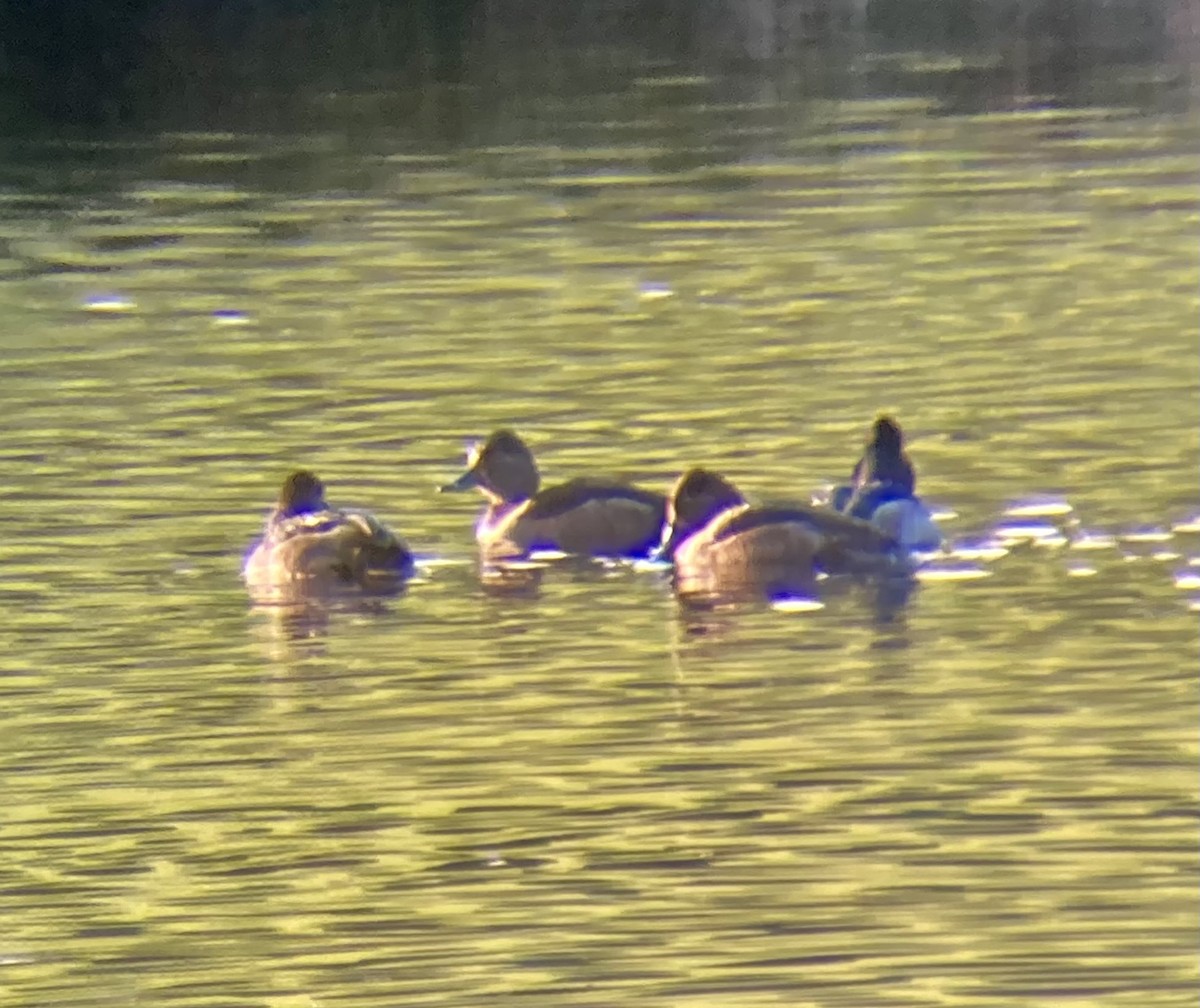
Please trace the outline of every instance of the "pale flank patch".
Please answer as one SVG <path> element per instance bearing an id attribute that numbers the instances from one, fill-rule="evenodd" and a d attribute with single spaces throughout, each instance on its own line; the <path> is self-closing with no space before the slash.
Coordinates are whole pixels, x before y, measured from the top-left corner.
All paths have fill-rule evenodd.
<path id="1" fill-rule="evenodd" d="M 941 547 L 942 536 L 928 509 L 918 501 L 910 499 L 887 502 L 877 507 L 871 517 L 872 524 L 892 537 L 907 549 L 923 551 L 935 551 Z"/>

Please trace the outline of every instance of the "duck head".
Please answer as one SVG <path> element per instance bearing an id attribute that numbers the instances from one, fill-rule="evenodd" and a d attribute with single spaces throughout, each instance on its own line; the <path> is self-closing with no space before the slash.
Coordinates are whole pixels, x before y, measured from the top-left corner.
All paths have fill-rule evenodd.
<path id="1" fill-rule="evenodd" d="M 511 431 L 499 430 L 490 435 L 482 445 L 476 444 L 470 446 L 467 453 L 467 470 L 454 481 L 439 488 L 441 492 L 453 492 L 476 488 L 493 504 L 513 504 L 533 497 L 538 491 L 540 476 L 532 453 L 521 439 Z"/>
<path id="2" fill-rule="evenodd" d="M 310 471 L 300 470 L 292 473 L 285 480 L 280 491 L 276 507 L 276 516 L 280 518 L 289 518 L 297 515 L 322 511 L 327 508 L 324 496 L 324 486 L 320 479 Z"/>
<path id="3" fill-rule="evenodd" d="M 700 467 L 694 467 L 682 474 L 668 495 L 665 521 L 661 543 L 654 553 L 654 558 L 669 560 L 684 541 L 705 526 L 722 512 L 745 503 L 745 498 L 727 479 L 711 471 Z"/>
<path id="4" fill-rule="evenodd" d="M 887 457 L 898 457 L 902 450 L 903 444 L 903 434 L 898 422 L 891 417 L 882 414 L 875 420 L 872 430 L 872 435 L 869 445 Z"/>
<path id="5" fill-rule="evenodd" d="M 874 423 L 863 453 L 853 470 L 850 481 L 856 497 L 859 491 L 873 483 L 894 484 L 896 492 L 908 495 L 915 493 L 915 471 L 903 448 L 903 435 L 899 424 L 890 416 L 880 415 Z M 835 499 L 834 506 L 841 510 L 859 514 L 862 510 L 858 499 L 842 501 Z"/>

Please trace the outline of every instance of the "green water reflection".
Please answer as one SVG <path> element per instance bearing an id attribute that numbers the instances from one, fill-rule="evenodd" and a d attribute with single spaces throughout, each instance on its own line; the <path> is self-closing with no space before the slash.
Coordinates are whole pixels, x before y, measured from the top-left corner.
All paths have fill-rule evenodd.
<path id="1" fill-rule="evenodd" d="M 6 401 L 0 457 L 4 829 L 0 833 L 0 984 L 22 1005 L 964 1005 L 1168 1006 L 1195 1001 L 1196 624 L 1176 572 L 1198 566 L 1198 533 L 1170 526 L 1196 512 L 1197 132 L 1185 115 L 1116 107 L 954 115 L 925 99 L 716 106 L 681 87 L 644 109 L 609 95 L 575 108 L 574 130 L 432 154 L 382 132 L 376 150 L 345 149 L 331 138 L 182 135 L 116 144 L 102 156 L 48 143 L 13 156 L 0 197 L 0 335 Z M 656 575 L 615 566 L 551 571 L 526 595 L 489 592 L 473 568 L 473 505 L 432 492 L 459 464 L 463 439 L 506 425 L 526 434 L 548 478 L 604 471 L 663 486 L 690 462 L 716 466 L 758 497 L 798 496 L 843 475 L 877 409 L 904 419 L 926 495 L 957 512 L 944 526 L 952 542 L 988 533 L 1013 499 L 1049 492 L 1069 501 L 1080 528 L 1115 537 L 1093 551 L 1023 545 L 990 562 L 978 581 L 925 583 L 906 607 L 883 618 L 863 586 L 831 586 L 816 612 L 682 610 Z M 249 608 L 236 571 L 281 475 L 301 462 L 322 474 L 337 500 L 378 510 L 432 561 L 404 598 L 298 616 Z"/>

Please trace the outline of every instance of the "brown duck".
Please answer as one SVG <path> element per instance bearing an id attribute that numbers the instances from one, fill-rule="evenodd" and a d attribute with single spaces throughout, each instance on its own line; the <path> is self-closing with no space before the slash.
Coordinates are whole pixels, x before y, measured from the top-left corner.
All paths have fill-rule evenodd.
<path id="1" fill-rule="evenodd" d="M 724 477 L 703 468 L 692 468 L 680 477 L 668 498 L 667 515 L 659 555 L 674 560 L 677 588 L 684 594 L 723 595 L 745 593 L 812 592 L 818 571 L 833 573 L 852 571 L 880 572 L 892 569 L 896 562 L 896 543 L 892 538 L 866 522 L 823 508 L 799 504 L 780 507 L 754 506 Z"/>
<path id="2" fill-rule="evenodd" d="M 243 576 L 251 588 L 284 585 L 302 585 L 313 588 L 352 586 L 370 589 L 384 589 L 413 574 L 413 558 L 404 541 L 369 513 L 334 508 L 326 502 L 323 483 L 312 473 L 304 470 L 291 473 L 284 482 L 275 507 L 267 519 L 262 537 L 253 546 L 244 563 Z"/>
<path id="3" fill-rule="evenodd" d="M 493 433 L 483 444 L 469 449 L 465 473 L 440 489 L 444 492 L 478 488 L 488 503 L 477 524 L 475 537 L 485 554 L 493 558 L 518 556 L 540 549 L 592 556 L 627 557 L 646 556 L 659 541 L 665 513 L 665 496 L 620 482 L 579 478 L 541 490 L 539 472 L 531 451 L 517 435 L 505 429 Z"/>

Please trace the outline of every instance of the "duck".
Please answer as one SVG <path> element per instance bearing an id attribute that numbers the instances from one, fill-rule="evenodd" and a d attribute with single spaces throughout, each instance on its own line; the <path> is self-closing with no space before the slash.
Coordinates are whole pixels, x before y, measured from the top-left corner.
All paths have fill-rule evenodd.
<path id="1" fill-rule="evenodd" d="M 935 551 L 942 543 L 941 534 L 928 508 L 917 495 L 915 469 L 904 447 L 904 435 L 898 422 L 892 416 L 880 415 L 874 420 L 870 437 L 853 469 L 848 483 L 835 488 L 831 500 L 834 510 L 852 517 L 868 521 L 895 539 L 906 550 Z"/>
<path id="2" fill-rule="evenodd" d="M 251 588 L 286 585 L 318 588 L 347 586 L 379 591 L 395 586 L 414 573 L 413 556 L 403 540 L 374 516 L 365 512 L 335 508 L 326 501 L 324 484 L 313 472 L 299 469 L 286 477 L 260 538 L 254 543 L 243 565 L 243 577 Z"/>
<path id="3" fill-rule="evenodd" d="M 466 470 L 454 481 L 439 488 L 442 493 L 477 489 L 488 502 L 476 525 L 476 539 L 483 554 L 492 560 L 521 557 L 537 549 L 589 556 L 644 558 L 658 543 L 665 518 L 666 502 L 665 495 L 620 482 L 580 477 L 542 489 L 538 467 L 530 449 L 519 436 L 506 428 L 494 432 L 481 444 L 468 448 Z"/>
<path id="4" fill-rule="evenodd" d="M 685 595 L 739 595 L 745 593 L 813 593 L 818 573 L 870 572 L 883 573 L 897 569 L 898 545 L 895 539 L 869 522 L 814 505 L 758 506 L 750 504 L 734 484 L 719 474 L 702 467 L 694 467 L 681 474 L 668 497 L 667 514 L 656 558 L 673 561 L 677 591 Z"/>

